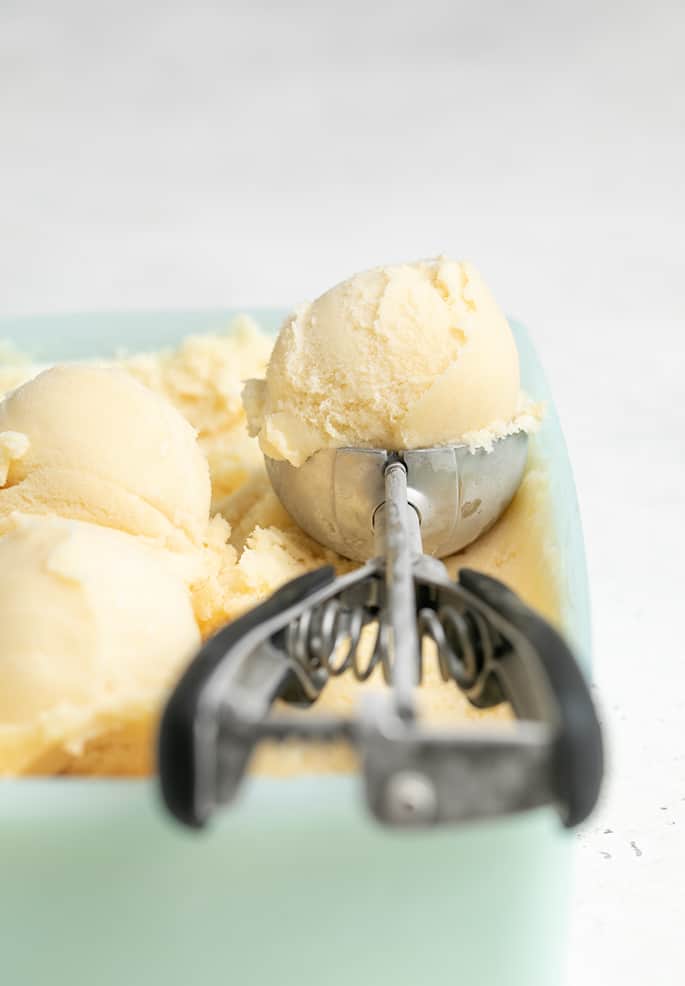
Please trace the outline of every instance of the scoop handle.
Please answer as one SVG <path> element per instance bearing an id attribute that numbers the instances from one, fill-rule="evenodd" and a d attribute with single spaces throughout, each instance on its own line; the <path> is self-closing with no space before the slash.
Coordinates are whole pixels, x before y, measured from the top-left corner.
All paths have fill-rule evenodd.
<path id="1" fill-rule="evenodd" d="M 552 762 L 552 782 L 565 825 L 572 828 L 588 816 L 597 802 L 604 769 L 604 754 L 602 732 L 588 683 L 572 651 L 561 635 L 502 582 L 475 570 L 461 569 L 458 582 L 470 594 L 483 602 L 505 624 L 504 635 L 513 646 L 501 655 L 494 657 L 489 668 L 484 668 L 484 677 L 494 677 L 519 718 L 544 720 L 556 728 Z"/>
<path id="2" fill-rule="evenodd" d="M 158 762 L 161 793 L 167 808 L 180 821 L 196 828 L 205 823 L 214 804 L 216 766 L 218 754 L 218 706 L 228 690 L 224 685 L 227 680 L 239 685 L 249 678 L 254 702 L 265 708 L 284 691 L 301 692 L 296 697 L 303 701 L 313 697 L 304 693 L 286 656 L 273 647 L 265 651 L 264 658 L 250 668 L 248 660 L 257 649 L 275 637 L 289 622 L 293 610 L 336 579 L 333 566 L 325 566 L 289 582 L 265 601 L 225 627 L 207 641 L 174 688 L 162 715 L 158 740 Z M 208 706 L 208 714 L 203 716 L 203 710 Z M 245 759 L 252 751 L 245 749 Z"/>

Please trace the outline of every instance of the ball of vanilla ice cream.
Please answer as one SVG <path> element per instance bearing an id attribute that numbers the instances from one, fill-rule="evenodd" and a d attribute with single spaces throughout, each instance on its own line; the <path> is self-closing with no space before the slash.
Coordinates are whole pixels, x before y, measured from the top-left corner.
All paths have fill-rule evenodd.
<path id="1" fill-rule="evenodd" d="M 194 430 L 172 405 L 119 369 L 84 365 L 66 365 L 46 370 L 7 396 L 0 406 L 0 531 L 11 529 L 14 514 L 53 514 L 115 528 L 128 533 L 148 537 L 171 549 L 179 549 L 200 543 L 207 526 L 211 494 L 208 464 L 198 445 Z"/>
<path id="2" fill-rule="evenodd" d="M 20 730 L 28 737 L 20 754 L 25 761 L 39 755 L 47 734 L 53 741 L 72 740 L 90 729 L 99 711 L 106 709 L 123 712 L 130 702 L 146 700 L 156 709 L 166 689 L 201 643 L 187 588 L 163 557 L 165 552 L 120 532 L 90 524 L 53 517 L 27 517 L 12 532 L 0 537 L 0 571 L 8 574 L 0 582 L 0 746 Z"/>
<path id="3" fill-rule="evenodd" d="M 363 446 L 394 450 L 448 444 L 493 427 L 502 434 L 518 412 L 520 393 L 518 353 L 509 325 L 477 271 L 470 264 L 442 258 L 409 264 L 377 268 L 353 276 L 293 313 L 282 327 L 263 380 L 248 380 L 243 395 L 251 434 L 258 436 L 263 453 L 299 466 L 315 451 L 328 447 Z"/>

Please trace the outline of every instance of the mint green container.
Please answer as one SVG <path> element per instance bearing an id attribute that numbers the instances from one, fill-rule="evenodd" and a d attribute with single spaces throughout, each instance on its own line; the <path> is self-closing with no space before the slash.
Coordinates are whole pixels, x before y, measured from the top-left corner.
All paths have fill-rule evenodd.
<path id="1" fill-rule="evenodd" d="M 205 833 L 188 833 L 164 816 L 153 781 L 58 779 L 0 781 L 0 983 L 13 986 L 201 986 L 226 982 L 247 986 L 352 986 L 422 986 L 433 982 L 469 986 L 560 986 L 563 980 L 572 840 L 550 808 L 490 823 L 420 833 L 389 831 L 366 816 L 359 777 L 314 776 L 283 780 L 250 778 L 241 800 Z M 231 313 L 202 313 L 85 315 L 0 320 L 0 340 L 9 339 L 39 361 L 53 361 L 164 347 L 189 333 L 225 327 Z M 548 403 L 548 413 L 536 443 L 549 468 L 562 573 L 564 617 L 567 632 L 584 658 L 589 654 L 589 620 L 583 544 L 573 481 L 562 435 L 540 365 L 523 327 L 515 324 L 525 388 Z M 280 312 L 255 312 L 261 324 L 275 329 Z"/>

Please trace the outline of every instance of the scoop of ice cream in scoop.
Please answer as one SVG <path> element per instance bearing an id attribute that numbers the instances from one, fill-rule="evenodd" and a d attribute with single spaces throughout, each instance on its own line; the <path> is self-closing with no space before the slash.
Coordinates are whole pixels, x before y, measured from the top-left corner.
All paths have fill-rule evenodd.
<path id="1" fill-rule="evenodd" d="M 14 531 L 0 538 L 0 571 L 12 574 L 0 581 L 0 731 L 13 727 L 36 725 L 39 719 L 58 715 L 65 734 L 82 718 L 86 719 L 106 707 L 121 708 L 142 697 L 158 703 L 160 696 L 201 642 L 187 588 L 166 562 L 164 552 L 119 532 L 85 523 L 45 517 L 23 518 Z"/>
<path id="2" fill-rule="evenodd" d="M 395 449 L 423 447 L 455 442 L 494 426 L 501 434 L 518 412 L 520 397 L 518 354 L 509 325 L 477 271 L 469 264 L 440 258 L 411 264 L 379 268 L 355 275 L 293 313 L 282 327 L 263 380 L 249 380 L 242 394 L 252 435 L 257 435 L 263 452 L 274 459 L 285 459 L 298 466 L 318 449 L 350 445 Z"/>
<path id="3" fill-rule="evenodd" d="M 208 463 L 199 448 L 194 430 L 172 405 L 119 369 L 80 365 L 50 368 L 10 394 L 0 405 L 0 531 L 12 529 L 12 514 L 53 514 L 112 527 L 131 534 L 148 537 L 173 550 L 198 545 L 206 531 L 211 495 Z"/>

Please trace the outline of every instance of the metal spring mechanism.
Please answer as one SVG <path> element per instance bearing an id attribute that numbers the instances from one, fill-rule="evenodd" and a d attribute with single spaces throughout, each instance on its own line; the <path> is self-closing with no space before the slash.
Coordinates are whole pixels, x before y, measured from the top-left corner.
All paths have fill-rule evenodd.
<path id="1" fill-rule="evenodd" d="M 290 657 L 309 669 L 323 669 L 333 678 L 350 671 L 359 682 L 367 681 L 380 664 L 386 683 L 392 682 L 392 665 L 389 628 L 381 613 L 372 611 L 360 604 L 348 605 L 335 597 L 315 609 L 306 611 L 289 626 L 287 633 L 287 649 Z M 420 641 L 430 640 L 436 645 L 439 672 L 444 681 L 455 681 L 463 690 L 473 687 L 482 668 L 492 658 L 496 645 L 492 630 L 480 614 L 473 611 L 461 613 L 453 606 L 443 606 L 437 610 L 425 605 L 417 614 L 417 628 Z M 423 679 L 424 649 L 422 645 L 418 658 L 419 680 Z"/>
<path id="2" fill-rule="evenodd" d="M 306 611 L 287 628 L 287 650 L 290 657 L 308 668 L 325 670 L 331 677 L 338 677 L 350 669 L 358 681 L 365 682 L 380 664 L 386 681 L 390 681 L 390 669 L 387 625 L 376 614 L 359 604 L 347 606 L 335 597 L 318 607 Z M 362 635 L 366 627 L 373 628 L 374 636 L 367 646 L 362 646 Z M 362 651 L 368 652 L 368 646 L 370 651 L 369 657 L 363 658 Z"/>
<path id="3" fill-rule="evenodd" d="M 489 663 L 494 653 L 495 643 L 491 629 L 483 617 L 476 612 L 459 613 L 454 607 L 446 606 L 436 610 L 429 608 L 422 608 L 418 615 L 419 634 L 422 640 L 431 639 L 437 648 L 438 665 L 442 679 L 446 681 L 453 680 L 464 690 L 473 687 L 483 666 Z"/>

